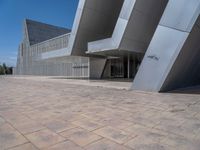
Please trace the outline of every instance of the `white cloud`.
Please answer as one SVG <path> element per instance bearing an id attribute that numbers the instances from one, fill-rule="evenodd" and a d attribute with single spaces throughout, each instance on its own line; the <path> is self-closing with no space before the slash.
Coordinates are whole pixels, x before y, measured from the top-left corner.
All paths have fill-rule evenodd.
<path id="1" fill-rule="evenodd" d="M 1 63 L 6 63 L 6 65 L 10 66 L 14 66 L 12 67 L 16 66 L 17 57 L 16 54 L 9 54 L 11 55 L 4 56 L 0 56 L 0 63 L 3 64 Z"/>

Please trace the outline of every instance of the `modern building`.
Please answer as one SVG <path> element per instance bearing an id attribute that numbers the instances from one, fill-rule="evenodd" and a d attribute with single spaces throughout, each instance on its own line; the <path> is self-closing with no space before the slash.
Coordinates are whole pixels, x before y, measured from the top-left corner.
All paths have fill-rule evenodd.
<path id="1" fill-rule="evenodd" d="M 200 84 L 200 63 L 199 59 L 200 53 L 200 16 L 200 0 L 116 0 L 79 0 L 79 2 L 73 26 L 71 30 L 57 27 L 29 20 L 25 20 L 24 27 L 24 38 L 19 48 L 18 58 L 16 70 L 16 74 L 31 75 L 44 75 L 63 76 L 71 78 L 94 78 L 98 79 L 105 78 L 128 78 L 133 79 L 133 84 L 131 88 L 136 90 L 155 91 L 166 91 L 198 85 Z"/>
<path id="2" fill-rule="evenodd" d="M 71 56 L 67 58 L 58 58 L 51 60 L 41 60 L 40 57 L 41 53 L 49 52 L 54 50 L 63 49 L 67 47 L 71 30 L 42 23 L 26 19 L 24 22 L 24 31 L 23 40 L 19 47 L 18 54 L 17 65 L 15 74 L 24 75 L 40 75 L 56 76 L 79 77 L 88 77 L 88 66 L 89 58 L 83 57 Z"/>

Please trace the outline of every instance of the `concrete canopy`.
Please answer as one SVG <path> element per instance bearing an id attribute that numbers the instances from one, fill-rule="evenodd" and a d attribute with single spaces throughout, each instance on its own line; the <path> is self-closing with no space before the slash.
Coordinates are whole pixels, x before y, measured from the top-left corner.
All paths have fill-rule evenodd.
<path id="1" fill-rule="evenodd" d="M 84 51 L 87 51 L 87 43 L 90 41 L 98 40 L 104 38 L 110 37 L 113 31 L 118 17 L 124 0 L 79 0 L 79 2 L 74 22 L 72 29 L 71 35 L 70 35 L 68 47 L 65 49 L 58 50 L 42 54 L 42 59 L 46 59 L 50 58 L 67 56 L 71 55 L 82 56 L 86 55 Z"/>
<path id="2" fill-rule="evenodd" d="M 117 54 L 124 53 L 130 53 L 134 52 L 139 53 L 144 53 L 146 50 L 150 42 L 158 24 L 161 17 L 168 1 L 169 0 L 125 0 L 114 30 L 112 36 L 106 39 L 90 42 L 88 44 L 88 52 L 86 53 L 93 54 L 106 55 L 110 55 L 110 51 L 118 51 L 116 52 Z"/>

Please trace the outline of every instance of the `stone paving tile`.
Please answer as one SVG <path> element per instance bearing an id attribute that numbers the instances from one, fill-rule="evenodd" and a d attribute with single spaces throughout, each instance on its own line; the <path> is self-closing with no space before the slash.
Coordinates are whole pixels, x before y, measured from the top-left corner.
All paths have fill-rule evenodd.
<path id="1" fill-rule="evenodd" d="M 200 132 L 200 120 L 197 120 L 197 119 L 193 117 L 193 119 L 191 116 L 191 118 L 184 120 L 183 125 L 182 123 L 181 127 L 189 130 L 194 133 L 198 132 L 199 130 Z"/>
<path id="2" fill-rule="evenodd" d="M 65 141 L 61 143 L 59 143 L 44 150 L 84 150 L 79 146 L 70 141 Z"/>
<path id="3" fill-rule="evenodd" d="M 200 113 L 197 113 L 194 115 L 197 120 L 200 120 Z"/>
<path id="4" fill-rule="evenodd" d="M 64 137 L 67 137 L 75 132 L 79 132 L 83 131 L 83 129 L 78 127 L 74 128 L 72 128 L 72 129 L 61 132 L 59 134 Z"/>
<path id="5" fill-rule="evenodd" d="M 134 116 L 131 118 L 131 122 L 132 121 L 135 123 L 144 125 L 148 127 L 154 127 L 158 124 L 159 124 L 160 121 L 156 118 L 152 117 L 145 116 L 145 114 L 139 114 Z M 148 110 L 147 112 L 144 112 L 148 114 Z"/>
<path id="6" fill-rule="evenodd" d="M 75 125 L 90 131 L 92 131 L 101 127 L 103 126 L 95 122 L 91 121 L 87 119 L 82 119 L 80 120 L 79 120 L 71 123 L 75 124 Z"/>
<path id="7" fill-rule="evenodd" d="M 64 121 L 56 119 L 58 120 L 56 120 L 52 119 L 54 120 L 49 120 L 45 122 L 47 123 L 44 123 L 45 126 L 51 130 L 57 133 L 62 132 L 66 130 L 67 130 L 77 127 L 71 123 Z"/>
<path id="8" fill-rule="evenodd" d="M 185 137 L 174 135 L 171 135 L 164 137 L 162 141 L 160 142 L 163 143 L 166 145 L 168 145 L 175 148 L 177 150 L 199 150 L 200 146 L 200 144 L 199 140 L 185 138 Z"/>
<path id="9" fill-rule="evenodd" d="M 0 117 L 0 126 L 5 123 L 5 120 L 4 119 Z"/>
<path id="10" fill-rule="evenodd" d="M 81 114 L 84 118 L 97 122 L 101 122 L 98 120 L 103 120 L 108 118 L 104 116 L 103 117 L 100 113 L 96 114 L 98 113 L 88 112 L 87 113 Z"/>
<path id="11" fill-rule="evenodd" d="M 196 132 L 198 133 L 193 137 L 194 140 L 199 141 L 200 141 L 200 132 Z"/>
<path id="12" fill-rule="evenodd" d="M 47 112 L 45 113 L 42 111 L 36 110 L 32 110 L 34 111 L 30 111 L 25 113 L 23 113 L 31 119 L 34 120 L 40 119 L 51 118 L 52 118 L 53 114 L 51 112 Z"/>
<path id="13" fill-rule="evenodd" d="M 101 139 L 103 140 L 100 140 L 89 145 L 84 148 L 87 150 L 130 150 L 130 149 L 124 146 L 111 141 L 106 139 Z"/>
<path id="14" fill-rule="evenodd" d="M 0 147 L 2 150 L 7 148 L 11 148 L 11 147 L 15 146 L 28 142 L 18 131 L 8 124 L 4 124 L 0 126 Z"/>
<path id="15" fill-rule="evenodd" d="M 123 130 L 131 134 L 137 135 L 146 130 L 148 129 L 150 128 L 148 128 L 143 125 L 138 124 L 134 124 L 134 125 L 128 127 L 124 129 Z"/>
<path id="16" fill-rule="evenodd" d="M 100 139 L 102 138 L 96 134 L 93 133 L 88 131 L 88 130 L 83 129 L 79 128 L 75 128 L 70 130 L 69 130 L 65 132 L 61 133 L 60 134 L 68 139 L 72 141 L 80 146 L 85 146 L 91 143 Z"/>
<path id="17" fill-rule="evenodd" d="M 4 112 L 0 112 L 1 115 L 4 119 L 5 120 L 10 123 L 13 124 L 17 124 L 23 122 L 27 122 L 32 121 L 30 119 L 21 113 L 20 113 L 13 111 L 2 111 Z"/>
<path id="18" fill-rule="evenodd" d="M 196 135 L 196 133 L 200 131 L 200 121 L 195 119 L 191 117 L 190 119 L 186 119 L 181 121 L 177 121 L 178 119 L 176 121 L 176 118 L 170 120 L 168 119 L 167 121 L 167 119 L 163 122 L 162 122 L 156 126 L 155 127 L 155 128 L 168 132 L 187 137 L 192 138 Z"/>
<path id="19" fill-rule="evenodd" d="M 50 146 L 54 145 L 65 140 L 64 138 L 55 133 L 50 130 L 46 129 L 44 129 L 39 131 L 26 135 L 26 136 L 30 141 L 32 143 L 38 148 L 40 149 L 49 147 Z"/>
<path id="20" fill-rule="evenodd" d="M 80 114 L 75 113 L 71 113 L 67 112 L 68 113 L 63 113 L 59 118 L 59 119 L 69 122 L 78 121 L 76 120 L 84 119 L 84 117 Z"/>
<path id="21" fill-rule="evenodd" d="M 28 143 L 14 147 L 8 150 L 38 150 L 34 145 L 30 143 Z"/>
<path id="22" fill-rule="evenodd" d="M 120 144 L 122 144 L 135 137 L 134 135 L 130 136 L 131 135 L 126 132 L 121 130 L 120 130 L 107 126 L 108 127 L 104 127 L 94 131 L 94 133 L 95 133 L 103 137 L 107 138 Z"/>
<path id="23" fill-rule="evenodd" d="M 120 119 L 106 118 L 105 118 L 101 120 L 96 121 L 104 125 L 108 126 L 112 126 L 113 128 L 124 129 L 134 124 L 133 122 L 128 121 Z"/>
<path id="24" fill-rule="evenodd" d="M 137 124 L 133 124 L 135 125 L 129 127 L 123 130 L 131 134 L 132 136 L 132 134 L 137 136 L 141 136 L 141 135 L 152 138 L 155 140 L 160 141 L 160 138 L 162 138 L 166 136 L 168 136 L 168 132 L 164 132 L 164 131 L 153 128 L 148 128 L 142 125 Z"/>
<path id="25" fill-rule="evenodd" d="M 44 77 L 8 77 L 0 76 L 0 149 L 4 148 L 17 148 L 26 149 L 32 144 L 36 146 L 40 149 L 46 148 L 59 149 L 63 149 L 67 147 L 87 149 L 98 149 L 102 148 L 109 149 L 121 149 L 125 148 L 136 149 L 152 149 L 157 150 L 161 149 L 172 150 L 199 150 L 200 132 L 200 95 L 167 93 L 157 93 L 139 92 L 124 90 L 119 90 L 111 88 L 100 88 L 94 85 L 100 81 L 94 81 L 92 87 L 88 84 L 73 84 L 73 82 L 82 82 L 82 80 L 75 80 L 55 79 Z"/>
<path id="26" fill-rule="evenodd" d="M 28 122 L 23 122 L 15 124 L 14 125 L 14 126 L 17 130 L 23 134 L 26 134 L 41 130 L 42 129 L 46 128 L 39 123 L 34 121 L 30 121 Z"/>
<path id="27" fill-rule="evenodd" d="M 126 146 L 131 148 L 135 150 L 175 150 L 175 147 L 172 147 L 168 145 L 164 144 L 162 144 L 158 141 L 153 138 L 150 138 L 143 135 L 139 135 L 141 136 L 138 136 L 135 138 L 129 141 L 125 144 Z"/>

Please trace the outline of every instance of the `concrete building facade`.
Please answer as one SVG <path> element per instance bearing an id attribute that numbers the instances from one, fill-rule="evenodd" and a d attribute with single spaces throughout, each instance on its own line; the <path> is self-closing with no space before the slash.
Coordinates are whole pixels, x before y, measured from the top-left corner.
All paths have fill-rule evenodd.
<path id="1" fill-rule="evenodd" d="M 16 74 L 41 75 L 47 75 L 64 76 L 72 78 L 129 78 L 133 79 L 133 84 L 131 88 L 137 90 L 154 91 L 158 92 L 172 90 L 179 88 L 183 88 L 200 84 L 200 64 L 199 60 L 200 50 L 200 45 L 198 41 L 200 33 L 199 28 L 200 0 L 194 0 L 139 0 L 79 0 L 79 2 L 73 26 L 71 30 L 65 29 L 28 20 L 25 21 L 24 30 L 24 39 L 20 45 L 16 70 Z"/>
<path id="2" fill-rule="evenodd" d="M 70 30 L 34 21 L 26 19 L 24 22 L 24 37 L 22 42 L 19 47 L 18 54 L 17 65 L 15 74 L 26 75 L 36 75 L 59 76 L 65 76 L 73 78 L 75 77 L 80 78 L 88 78 L 88 69 L 89 57 L 84 57 L 72 56 L 67 58 L 62 58 L 51 60 L 44 60 L 44 61 L 39 58 L 42 53 L 49 52 L 53 50 L 66 48 L 69 42 Z"/>

